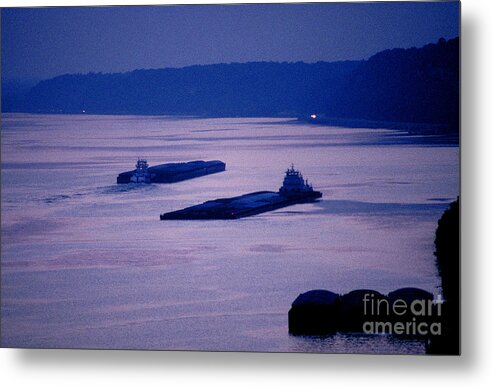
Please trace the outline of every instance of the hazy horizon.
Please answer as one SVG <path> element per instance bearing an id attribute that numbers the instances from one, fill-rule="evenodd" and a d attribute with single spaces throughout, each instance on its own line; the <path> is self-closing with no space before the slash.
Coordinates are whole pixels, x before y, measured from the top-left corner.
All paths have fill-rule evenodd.
<path id="1" fill-rule="evenodd" d="M 419 3 L 397 3 L 349 3 L 283 4 L 149 6 L 19 8 L 2 8 L 2 80 L 42 80 L 66 74 L 107 73 L 121 73 L 147 69 L 178 68 L 200 65 L 258 62 L 332 62 L 350 60 L 364 60 L 385 49 L 419 47 L 436 42 L 440 38 L 451 39 L 459 36 L 459 28 L 455 22 L 459 16 L 459 2 Z"/>
<path id="2" fill-rule="evenodd" d="M 297 61 L 257 61 L 235 62 L 223 62 L 200 64 L 193 64 L 173 67 L 171 66 L 151 68 L 138 68 L 130 69 L 125 71 L 117 72 L 91 71 L 82 73 L 62 73 L 51 76 L 47 78 L 45 77 L 5 78 L 4 81 L 26 82 L 36 82 L 67 75 L 85 75 L 93 73 L 106 75 L 111 74 L 121 74 L 130 73 L 136 71 L 158 70 L 175 69 L 183 69 L 193 67 L 205 66 L 224 65 L 246 64 L 255 63 L 303 63 L 307 64 L 324 63 L 351 62 L 362 62 L 382 51 L 396 49 L 422 48 L 420 47 L 391 47 L 374 53 L 367 58 L 357 59 L 351 59 L 328 61 L 321 60 L 317 61 L 305 61 L 301 60 Z M 460 37 L 458 36 L 451 38 L 445 40 L 451 40 Z M 427 44 L 436 44 L 437 42 L 428 42 Z"/>

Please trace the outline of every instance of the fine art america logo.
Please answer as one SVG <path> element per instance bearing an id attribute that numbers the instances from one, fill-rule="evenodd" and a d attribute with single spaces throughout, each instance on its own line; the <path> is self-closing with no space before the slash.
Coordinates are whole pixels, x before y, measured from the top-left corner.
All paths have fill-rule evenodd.
<path id="1" fill-rule="evenodd" d="M 410 302 L 403 299 L 398 299 L 390 301 L 385 298 L 377 298 L 373 293 L 365 293 L 363 300 L 363 312 L 365 320 L 362 327 L 364 333 L 371 334 L 389 334 L 413 336 L 441 335 L 441 323 L 439 319 L 441 316 L 441 309 L 442 303 L 424 299 L 415 299 Z"/>

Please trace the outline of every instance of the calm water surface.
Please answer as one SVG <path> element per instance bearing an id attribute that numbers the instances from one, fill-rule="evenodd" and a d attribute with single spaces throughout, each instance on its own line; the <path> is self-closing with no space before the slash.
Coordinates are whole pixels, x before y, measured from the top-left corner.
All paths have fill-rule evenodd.
<path id="1" fill-rule="evenodd" d="M 433 241 L 436 223 L 444 209 L 458 194 L 458 147 L 424 145 L 389 130 L 352 129 L 296 124 L 287 119 L 255 118 L 213 119 L 180 119 L 165 117 L 3 114 L 1 130 L 2 189 L 1 212 L 2 246 L 2 346 L 28 347 L 127 348 L 222 350 L 341 352 L 423 353 L 423 342 L 395 340 L 385 336 L 337 335 L 326 338 L 303 338 L 288 336 L 287 313 L 297 294 L 318 287 L 342 293 L 358 288 L 371 288 L 385 293 L 404 286 L 417 286 L 435 293 L 439 282 L 434 264 Z M 262 190 L 278 190 L 285 170 L 293 162 L 324 196 L 321 202 L 299 205 L 235 221 L 159 221 L 159 214 L 211 199 Z M 116 174 L 132 169 L 137 156 L 146 157 L 151 164 L 202 159 L 220 159 L 227 163 L 227 172 L 169 185 L 116 185 Z"/>

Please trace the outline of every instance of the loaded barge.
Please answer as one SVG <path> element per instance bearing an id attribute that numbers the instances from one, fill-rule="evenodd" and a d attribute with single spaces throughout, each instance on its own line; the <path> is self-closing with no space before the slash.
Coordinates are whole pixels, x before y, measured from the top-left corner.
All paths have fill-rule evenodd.
<path id="1" fill-rule="evenodd" d="M 117 178 L 117 184 L 142 183 L 172 183 L 177 182 L 224 171 L 226 166 L 224 162 L 218 160 L 206 161 L 199 160 L 182 163 L 168 163 L 149 167 L 145 159 L 138 159 L 135 170 L 120 173 Z"/>
<path id="2" fill-rule="evenodd" d="M 282 187 L 277 192 L 265 191 L 254 192 L 240 196 L 213 200 L 197 205 L 180 210 L 159 215 L 161 220 L 192 220 L 215 219 L 236 219 L 274 210 L 288 206 L 301 203 L 312 202 L 322 197 L 322 193 L 318 191 L 314 191 L 313 188 L 293 166 L 286 171 Z"/>

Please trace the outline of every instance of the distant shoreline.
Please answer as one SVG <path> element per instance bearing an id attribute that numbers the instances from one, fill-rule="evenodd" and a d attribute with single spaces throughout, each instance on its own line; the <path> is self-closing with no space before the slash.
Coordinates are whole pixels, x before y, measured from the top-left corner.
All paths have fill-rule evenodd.
<path id="1" fill-rule="evenodd" d="M 455 146 L 459 146 L 460 142 L 458 133 L 452 133 L 442 132 L 444 126 L 437 124 L 416 123 L 377 121 L 360 119 L 330 118 L 322 118 L 312 119 L 308 117 L 282 116 L 227 116 L 205 115 L 201 116 L 193 115 L 179 115 L 132 113 L 99 113 L 95 114 L 76 112 L 69 113 L 61 112 L 10 112 L 1 112 L 2 115 L 43 115 L 47 116 L 52 115 L 68 116 L 72 115 L 83 116 L 126 116 L 163 118 L 179 120 L 222 119 L 282 119 L 287 121 L 280 123 L 284 125 L 288 124 L 293 125 L 309 124 L 318 126 L 323 125 L 351 129 L 385 129 L 395 131 L 395 137 L 401 138 L 399 141 L 389 140 L 387 144 L 418 144 Z"/>
<path id="2" fill-rule="evenodd" d="M 338 127 L 351 128 L 382 129 L 394 130 L 404 136 L 413 136 L 424 137 L 429 139 L 433 139 L 432 143 L 454 144 L 459 146 L 459 132 L 452 132 L 445 124 L 423 123 L 399 122 L 368 120 L 364 119 L 319 117 L 314 118 L 308 117 L 301 117 L 296 121 L 317 125 L 326 125 Z"/>

